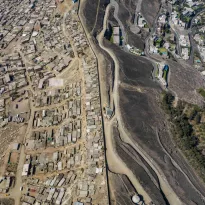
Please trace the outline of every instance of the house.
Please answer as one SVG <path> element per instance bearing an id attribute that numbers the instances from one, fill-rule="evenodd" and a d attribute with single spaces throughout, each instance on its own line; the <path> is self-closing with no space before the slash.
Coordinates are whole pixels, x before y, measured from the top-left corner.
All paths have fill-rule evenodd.
<path id="1" fill-rule="evenodd" d="M 105 115 L 109 120 L 112 116 L 113 112 L 113 110 L 108 107 L 106 107 L 105 110 Z"/>
<path id="2" fill-rule="evenodd" d="M 74 202 L 74 205 L 84 205 L 84 203 L 80 202 Z"/>
<path id="3" fill-rule="evenodd" d="M 22 174 L 22 176 L 27 176 L 29 172 L 29 164 L 24 164 Z"/>
<path id="4" fill-rule="evenodd" d="M 115 45 L 120 45 L 120 27 L 118 26 L 114 26 L 113 29 L 113 43 L 117 44 Z"/>
<path id="5" fill-rule="evenodd" d="M 189 58 L 189 49 L 187 48 L 182 48 L 182 52 L 181 55 L 182 53 L 182 57 L 184 60 L 188 60 Z"/>

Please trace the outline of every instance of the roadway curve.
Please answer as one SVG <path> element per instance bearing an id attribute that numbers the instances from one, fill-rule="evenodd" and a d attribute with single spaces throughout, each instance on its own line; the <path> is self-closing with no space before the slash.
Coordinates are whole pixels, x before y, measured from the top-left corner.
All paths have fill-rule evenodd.
<path id="1" fill-rule="evenodd" d="M 118 122 L 120 132 L 123 140 L 134 148 L 147 162 L 153 169 L 156 173 L 158 175 L 162 190 L 163 190 L 167 198 L 171 204 L 180 204 L 182 203 L 174 192 L 171 188 L 162 171 L 159 167 L 141 148 L 137 143 L 133 141 L 131 137 L 130 138 L 129 133 L 124 126 L 120 111 L 119 102 L 119 96 L 118 92 L 119 84 L 119 65 L 118 60 L 115 55 L 112 51 L 111 49 L 105 47 L 103 44 L 104 33 L 106 29 L 108 14 L 109 16 L 110 5 L 108 5 L 105 15 L 104 20 L 103 29 L 97 38 L 98 38 L 99 46 L 109 54 L 113 60 L 115 64 L 115 79 L 113 93 L 113 104 L 115 105 L 115 109 L 116 111 L 115 116 Z M 168 155 L 172 162 L 175 167 L 185 176 L 187 180 L 194 189 L 201 197 L 204 201 L 205 197 L 203 195 L 196 187 L 193 183 L 189 176 L 182 170 L 180 166 L 171 156 L 160 142 L 159 144 L 161 145 L 165 153 Z M 178 200 L 176 201 L 178 202 L 174 201 L 173 200 Z"/>
<path id="2" fill-rule="evenodd" d="M 133 173 L 126 165 L 117 154 L 114 143 L 113 134 L 113 126 L 116 125 L 116 118 L 114 117 L 109 121 L 104 119 L 104 127 L 106 127 L 106 129 L 104 129 L 106 140 L 105 139 L 106 147 L 106 156 L 110 157 L 107 157 L 107 161 L 109 168 L 109 170 L 115 173 L 119 174 L 123 174 L 127 176 L 139 194 L 141 194 L 146 204 L 150 204 L 151 200 L 151 199 L 139 182 L 137 178 L 135 177 Z M 79 14 L 83 13 L 81 11 L 81 6 L 79 6 L 79 12 L 78 12 L 81 23 L 84 30 L 89 43 L 91 49 L 96 58 L 98 58 L 97 57 L 94 51 L 94 47 L 95 47 L 93 44 L 92 37 L 89 33 L 86 28 L 83 24 L 82 16 Z M 100 35 L 105 35 L 104 34 L 104 28 Z M 100 82 L 100 85 L 104 83 Z M 103 41 L 103 36 L 101 37 Z M 82 4 L 83 0 L 81 0 Z M 101 98 L 103 98 L 102 96 L 101 94 Z M 110 9 L 110 4 L 109 7 Z M 107 17 L 106 20 L 107 22 Z"/>
<path id="3" fill-rule="evenodd" d="M 132 141 L 125 127 L 124 127 L 120 111 L 119 102 L 119 90 L 118 92 L 119 86 L 119 73 L 120 69 L 118 60 L 114 53 L 113 53 L 111 49 L 105 47 L 103 43 L 104 36 L 105 30 L 106 32 L 107 21 L 109 13 L 110 8 L 111 8 L 110 4 L 109 4 L 106 9 L 105 16 L 104 15 L 103 29 L 99 35 L 98 34 L 97 39 L 101 48 L 102 49 L 108 53 L 113 60 L 115 65 L 115 75 L 113 93 L 113 99 L 115 107 L 115 117 L 118 123 L 118 127 L 124 141 L 134 148 L 144 159 L 150 166 L 154 170 L 158 177 L 160 184 L 161 188 L 166 196 L 170 204 L 179 205 L 183 204 L 178 197 L 169 184 L 165 176 L 159 166 L 152 160 L 150 156 L 147 155 L 137 143 Z M 113 144 L 108 145 L 107 149 L 107 157 L 109 152 L 116 155 L 116 154 L 112 149 L 114 148 L 113 141 L 111 138 L 112 137 L 112 133 L 109 134 L 110 130 L 109 130 L 112 125 L 113 121 L 112 119 L 111 121 L 107 121 L 105 122 L 106 130 L 105 128 L 106 137 L 106 141 L 108 141 Z M 130 170 L 127 170 L 127 173 L 125 173 L 133 184 L 134 186 L 133 179 L 134 178 L 130 178 L 129 175 Z"/>

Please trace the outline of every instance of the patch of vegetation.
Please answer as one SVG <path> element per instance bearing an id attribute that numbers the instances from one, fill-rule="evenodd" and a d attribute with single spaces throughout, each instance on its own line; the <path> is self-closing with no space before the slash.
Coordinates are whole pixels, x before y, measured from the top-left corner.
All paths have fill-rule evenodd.
<path id="1" fill-rule="evenodd" d="M 167 81 L 168 71 L 169 70 L 163 70 L 163 77 L 165 81 Z"/>
<path id="2" fill-rule="evenodd" d="M 157 68 L 155 72 L 155 77 L 157 78 L 159 74 L 159 69 Z"/>
<path id="3" fill-rule="evenodd" d="M 113 35 L 110 37 L 110 42 L 113 43 L 114 42 Z"/>
<path id="4" fill-rule="evenodd" d="M 145 23 L 144 28 L 149 28 L 148 24 L 146 24 Z"/>
<path id="5" fill-rule="evenodd" d="M 163 47 L 162 47 L 158 49 L 160 53 L 164 53 L 167 52 L 167 49 Z"/>
<path id="6" fill-rule="evenodd" d="M 201 93 L 201 97 L 202 95 L 205 99 L 205 90 L 203 88 L 199 88 L 197 91 L 200 95 Z"/>
<path id="7" fill-rule="evenodd" d="M 183 22 L 188 23 L 191 19 L 190 15 L 189 17 L 181 15 L 181 18 L 180 18 Z"/>
<path id="8" fill-rule="evenodd" d="M 196 171 L 205 183 L 205 158 L 204 154 L 205 148 L 205 142 L 204 138 L 205 134 L 205 124 L 202 120 L 202 117 L 205 116 L 205 110 L 198 107 L 198 106 L 181 101 L 178 101 L 176 108 L 173 105 L 174 97 L 172 94 L 164 92 L 162 96 L 162 107 L 169 116 L 169 120 L 171 121 L 171 129 L 176 145 L 180 148 L 191 165 Z"/>

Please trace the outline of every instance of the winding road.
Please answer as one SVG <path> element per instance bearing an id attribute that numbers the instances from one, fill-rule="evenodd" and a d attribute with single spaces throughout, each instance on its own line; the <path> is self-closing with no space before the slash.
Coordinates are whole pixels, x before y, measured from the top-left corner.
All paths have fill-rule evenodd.
<path id="1" fill-rule="evenodd" d="M 141 148 L 139 148 L 141 147 L 131 140 L 127 133 L 128 133 L 122 122 L 122 119 L 120 111 L 119 102 L 119 91 L 118 93 L 119 85 L 119 73 L 120 69 L 118 60 L 114 53 L 113 53 L 111 49 L 105 47 L 103 43 L 104 34 L 106 29 L 108 16 L 109 15 L 109 11 L 111 7 L 109 4 L 106 9 L 106 12 L 104 18 L 103 29 L 99 35 L 97 37 L 99 44 L 100 48 L 102 49 L 108 53 L 113 60 L 115 64 L 115 75 L 114 84 L 113 95 L 113 99 L 115 106 L 115 115 L 113 119 L 113 120 L 105 122 L 106 127 L 105 132 L 106 130 L 106 141 L 110 141 L 108 142 L 110 143 L 107 142 L 107 156 L 111 156 L 108 154 L 112 152 L 112 155 L 118 155 L 114 152 L 113 148 L 114 150 L 113 140 L 111 139 L 112 135 L 111 130 L 112 124 L 114 119 L 117 119 L 119 131 L 123 137 L 122 137 L 125 141 L 127 143 L 133 147 L 145 160 L 152 168 L 158 176 L 161 187 L 166 196 L 168 200 L 171 204 L 179 205 L 183 204 L 175 193 L 170 186 L 166 179 L 166 178 L 163 173 L 158 166 Z M 133 184 L 134 185 L 133 181 L 136 180 L 136 177 L 129 177 L 130 170 L 126 170 L 128 171 L 125 173 Z M 119 155 L 115 157 L 119 158 Z M 108 166 L 109 164 L 109 158 L 108 160 Z"/>
<path id="2" fill-rule="evenodd" d="M 116 8 L 115 9 L 114 16 L 118 18 L 118 14 L 119 6 L 115 1 L 111 0 L 111 3 L 107 7 L 105 13 L 103 24 L 103 28 L 97 37 L 98 42 L 101 49 L 108 53 L 113 60 L 115 65 L 115 71 L 113 93 L 113 103 L 115 107 L 115 114 L 113 118 L 109 122 L 109 120 L 104 119 L 105 134 L 106 144 L 107 149 L 106 153 L 108 164 L 109 169 L 115 173 L 124 174 L 128 177 L 131 182 L 138 192 L 143 195 L 146 203 L 151 201 L 150 197 L 141 186 L 138 180 L 131 170 L 129 169 L 119 156 L 116 151 L 115 144 L 113 136 L 113 128 L 117 123 L 120 134 L 123 141 L 133 147 L 138 154 L 145 160 L 154 171 L 158 177 L 161 188 L 166 197 L 170 204 L 176 205 L 180 205 L 184 204 L 177 195 L 172 188 L 166 178 L 163 172 L 156 162 L 131 138 L 129 132 L 124 125 L 123 122 L 120 110 L 119 101 L 119 84 L 120 86 L 119 76 L 120 68 L 118 60 L 116 56 L 112 50 L 104 46 L 103 40 L 104 38 L 104 34 L 106 30 L 107 26 L 107 21 L 109 16 L 109 12 L 112 7 Z M 190 184 L 199 194 L 203 199 L 204 197 L 200 192 L 194 185 L 187 174 L 182 170 L 180 166 L 171 156 L 167 151 L 166 151 L 160 141 L 159 145 L 160 144 L 165 153 L 170 159 L 175 167 L 185 176 L 187 180 Z M 94 53 L 92 38 L 88 32 L 86 31 L 87 38 L 92 49 Z M 156 59 L 149 58 L 149 54 L 145 57 L 149 60 L 153 61 Z M 146 41 L 148 44 L 148 37 Z M 103 85 L 103 82 L 99 83 Z M 157 16 L 161 13 L 159 12 Z M 83 26 L 85 31 L 85 26 Z"/>

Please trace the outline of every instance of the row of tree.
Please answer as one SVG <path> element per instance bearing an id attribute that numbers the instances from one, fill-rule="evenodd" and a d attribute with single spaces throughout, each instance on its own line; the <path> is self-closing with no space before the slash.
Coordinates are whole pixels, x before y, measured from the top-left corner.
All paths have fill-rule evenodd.
<path id="1" fill-rule="evenodd" d="M 193 167 L 199 174 L 204 181 L 205 181 L 205 157 L 202 155 L 201 150 L 198 149 L 197 146 L 199 142 L 198 138 L 195 134 L 194 132 L 193 125 L 189 122 L 192 120 L 196 121 L 194 122 L 196 123 L 200 123 L 200 121 L 201 117 L 197 107 L 193 105 L 193 108 L 189 116 L 186 115 L 184 111 L 185 107 L 187 104 L 186 103 L 182 101 L 178 101 L 178 103 L 176 107 L 173 106 L 174 96 L 170 93 L 163 93 L 162 104 L 162 106 L 165 111 L 169 116 L 169 118 L 173 125 L 172 130 L 173 137 L 177 145 L 183 152 Z"/>

